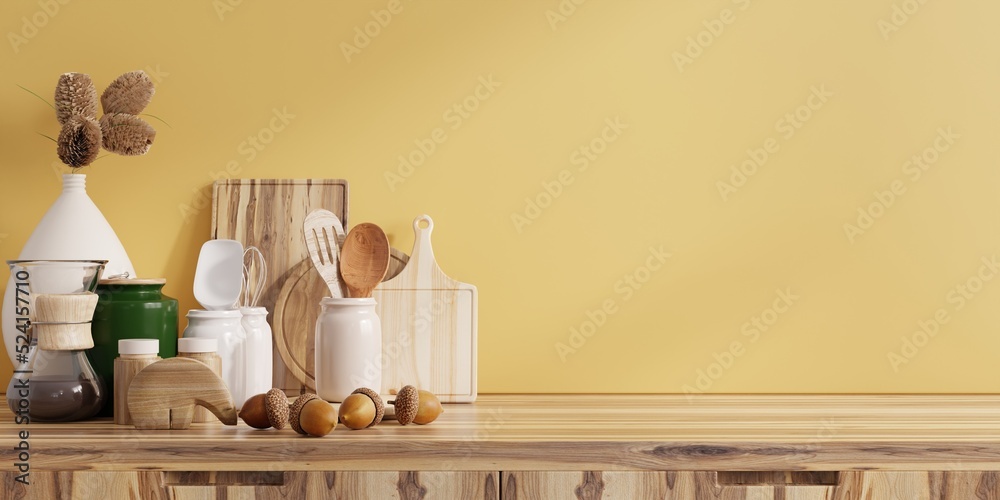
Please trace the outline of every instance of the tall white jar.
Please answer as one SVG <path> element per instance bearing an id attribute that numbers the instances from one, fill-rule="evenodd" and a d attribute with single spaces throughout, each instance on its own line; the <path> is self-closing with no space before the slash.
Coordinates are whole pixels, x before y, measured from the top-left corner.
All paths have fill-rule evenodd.
<path id="1" fill-rule="evenodd" d="M 229 389 L 237 409 L 241 408 L 248 397 L 246 390 L 246 334 L 242 324 L 242 313 L 238 310 L 211 311 L 197 310 L 192 310 L 187 313 L 188 324 L 182 337 L 189 338 L 215 338 L 218 342 L 218 354 L 222 361 L 222 377 Z"/>
<path id="2" fill-rule="evenodd" d="M 246 393 L 247 397 L 268 392 L 272 388 L 273 376 L 272 362 L 273 358 L 273 336 L 271 328 L 267 321 L 268 311 L 263 307 L 255 307 L 253 308 L 241 308 L 242 318 L 242 325 L 246 334 Z"/>
<path id="3" fill-rule="evenodd" d="M 315 377 L 317 394 L 326 401 L 340 403 L 357 388 L 368 387 L 378 392 L 381 388 L 381 367 L 382 341 L 381 322 L 375 311 L 376 301 L 372 298 L 325 298 L 321 303 L 321 313 L 317 321 L 315 339 Z"/>

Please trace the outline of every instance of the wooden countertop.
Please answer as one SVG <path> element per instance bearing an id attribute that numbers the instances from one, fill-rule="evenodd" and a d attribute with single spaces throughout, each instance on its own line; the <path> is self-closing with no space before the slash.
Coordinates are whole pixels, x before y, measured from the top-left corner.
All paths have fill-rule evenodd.
<path id="1" fill-rule="evenodd" d="M 790 396 L 780 395 L 701 395 L 691 400 L 681 395 L 484 395 L 473 405 L 447 405 L 445 414 L 432 425 L 402 427 L 390 420 L 368 431 L 350 431 L 341 426 L 327 438 L 304 438 L 291 431 L 257 431 L 245 426 L 197 424 L 187 431 L 139 431 L 104 420 L 76 423 L 15 425 L 9 411 L 0 418 L 0 461 L 9 464 L 17 461 L 14 450 L 20 429 L 30 430 L 31 470 L 299 471 L 310 470 L 642 470 L 1000 470 L 1000 395 Z"/>

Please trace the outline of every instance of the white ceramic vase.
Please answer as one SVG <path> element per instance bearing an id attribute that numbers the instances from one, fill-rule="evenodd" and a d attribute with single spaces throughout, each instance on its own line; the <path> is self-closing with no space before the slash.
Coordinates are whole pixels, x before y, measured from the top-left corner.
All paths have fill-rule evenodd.
<path id="1" fill-rule="evenodd" d="M 108 260 L 103 276 L 113 276 L 128 273 L 131 278 L 137 277 L 134 268 L 118 237 L 101 212 L 86 193 L 86 175 L 66 173 L 63 177 L 63 190 L 36 227 L 19 255 L 19 260 Z M 4 296 L 2 331 L 7 352 L 14 363 L 16 331 L 14 308 L 16 298 L 13 292 L 14 283 L 13 276 L 8 282 Z"/>

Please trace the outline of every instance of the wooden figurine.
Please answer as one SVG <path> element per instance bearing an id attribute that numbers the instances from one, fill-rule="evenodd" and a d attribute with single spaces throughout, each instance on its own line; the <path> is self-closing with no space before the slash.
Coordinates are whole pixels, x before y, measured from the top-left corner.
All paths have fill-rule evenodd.
<path id="1" fill-rule="evenodd" d="M 183 358 L 171 358 L 157 362 L 142 370 L 134 379 L 128 390 L 128 406 L 135 428 L 146 430 L 181 430 L 189 428 L 194 415 L 195 406 L 202 406 L 206 408 L 226 425 L 237 425 L 237 414 L 232 397 L 223 380 L 206 365 L 196 360 Z"/>

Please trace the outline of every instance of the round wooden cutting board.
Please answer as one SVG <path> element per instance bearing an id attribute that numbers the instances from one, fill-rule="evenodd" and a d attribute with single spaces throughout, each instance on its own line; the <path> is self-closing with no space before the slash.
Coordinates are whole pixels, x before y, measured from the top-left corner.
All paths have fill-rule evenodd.
<path id="1" fill-rule="evenodd" d="M 320 312 L 320 303 L 323 298 L 330 297 L 329 289 L 318 272 L 314 269 L 311 259 L 306 259 L 291 269 L 281 289 L 275 307 L 272 327 L 275 345 L 288 370 L 309 390 L 315 391 L 314 367 L 315 359 L 315 324 Z M 385 279 L 390 280 L 402 271 L 409 259 L 407 254 L 392 248 L 389 269 Z"/>

